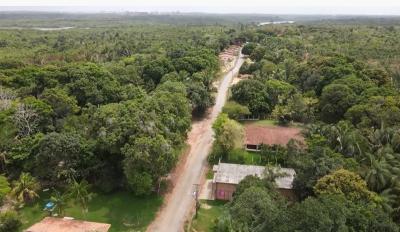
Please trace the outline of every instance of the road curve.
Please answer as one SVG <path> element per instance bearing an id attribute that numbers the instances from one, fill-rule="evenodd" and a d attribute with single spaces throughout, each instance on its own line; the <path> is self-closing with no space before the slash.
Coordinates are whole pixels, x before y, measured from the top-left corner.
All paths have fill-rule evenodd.
<path id="1" fill-rule="evenodd" d="M 156 218 L 147 229 L 148 232 L 178 232 L 183 231 L 184 224 L 187 217 L 193 208 L 195 203 L 193 195 L 194 189 L 194 185 L 199 183 L 207 166 L 207 157 L 213 144 L 213 137 L 212 124 L 220 112 L 221 112 L 226 100 L 229 87 L 233 79 L 238 73 L 241 66 L 244 62 L 243 54 L 240 54 L 233 68 L 229 72 L 225 74 L 218 88 L 215 105 L 213 106 L 211 114 L 206 118 L 192 124 L 192 128 L 188 135 L 188 143 L 190 146 L 190 150 L 181 169 L 177 178 L 176 183 L 172 191 L 167 197 L 165 204 L 160 210 Z"/>

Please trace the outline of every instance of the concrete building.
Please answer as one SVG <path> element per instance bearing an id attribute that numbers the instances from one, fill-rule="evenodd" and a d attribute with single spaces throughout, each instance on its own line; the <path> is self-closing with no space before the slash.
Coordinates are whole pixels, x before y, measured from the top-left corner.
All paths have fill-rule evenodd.
<path id="1" fill-rule="evenodd" d="M 213 168 L 214 176 L 212 186 L 212 190 L 214 194 L 214 199 L 225 200 L 231 200 L 234 193 L 238 184 L 242 180 L 247 176 L 251 175 L 263 178 L 266 168 L 262 166 L 248 165 L 231 164 L 225 163 L 219 163 L 218 165 L 214 165 Z M 277 167 L 273 169 L 273 172 L 283 174 L 283 176 L 276 179 L 275 181 L 279 192 L 286 197 L 291 200 L 296 200 L 295 194 L 293 188 L 293 181 L 296 174 L 294 169 L 286 168 L 279 168 Z"/>

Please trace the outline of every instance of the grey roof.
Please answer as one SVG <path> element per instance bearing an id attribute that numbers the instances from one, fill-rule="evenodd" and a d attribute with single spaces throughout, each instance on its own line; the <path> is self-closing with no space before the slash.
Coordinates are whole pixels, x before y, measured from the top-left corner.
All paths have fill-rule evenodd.
<path id="1" fill-rule="evenodd" d="M 218 183 L 237 184 L 247 176 L 251 175 L 256 176 L 262 178 L 266 169 L 264 166 L 246 165 L 233 164 L 225 163 L 221 163 L 213 166 L 213 171 L 215 172 L 213 182 Z M 273 170 L 276 173 L 281 173 L 285 176 L 276 178 L 275 182 L 280 189 L 293 189 L 293 181 L 296 174 L 294 169 L 288 168 L 284 168 L 274 167 Z"/>

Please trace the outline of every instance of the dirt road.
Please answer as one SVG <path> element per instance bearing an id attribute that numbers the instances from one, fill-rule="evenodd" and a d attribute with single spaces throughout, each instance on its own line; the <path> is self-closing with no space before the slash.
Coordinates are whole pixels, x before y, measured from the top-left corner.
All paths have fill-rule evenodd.
<path id="1" fill-rule="evenodd" d="M 212 146 L 213 138 L 212 124 L 220 112 L 225 103 L 229 86 L 233 78 L 238 72 L 244 61 L 243 57 L 241 54 L 235 64 L 232 70 L 225 74 L 219 85 L 215 104 L 213 107 L 211 112 L 208 117 L 200 121 L 194 123 L 188 137 L 188 143 L 190 146 L 190 150 L 179 171 L 179 176 L 171 193 L 166 197 L 165 204 L 153 222 L 148 228 L 147 231 L 152 232 L 177 232 L 183 231 L 184 222 L 193 208 L 195 203 L 193 193 L 195 189 L 194 185 L 200 182 L 207 166 L 207 156 Z"/>

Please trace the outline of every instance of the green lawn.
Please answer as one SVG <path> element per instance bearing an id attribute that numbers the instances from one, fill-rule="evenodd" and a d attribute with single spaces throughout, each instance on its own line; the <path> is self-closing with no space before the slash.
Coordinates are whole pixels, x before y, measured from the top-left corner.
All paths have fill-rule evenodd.
<path id="1" fill-rule="evenodd" d="M 243 149 L 235 149 L 231 151 L 230 150 L 227 162 L 229 163 L 233 163 L 251 165 L 259 165 L 261 162 L 260 152 L 250 152 Z"/>
<path id="2" fill-rule="evenodd" d="M 219 201 L 213 201 L 203 200 L 205 201 L 201 201 L 201 207 L 198 213 L 198 217 L 193 220 L 191 225 L 192 227 L 192 231 L 203 232 L 209 232 L 213 231 L 213 228 L 215 224 L 215 220 L 220 216 L 223 211 L 224 205 L 227 202 Z"/>
<path id="3" fill-rule="evenodd" d="M 255 125 L 264 126 L 274 126 L 278 125 L 278 122 L 276 120 L 272 120 L 266 119 L 264 120 L 260 120 L 252 122 L 251 123 Z"/>
<path id="4" fill-rule="evenodd" d="M 127 192 L 119 192 L 111 194 L 105 194 L 97 193 L 89 204 L 89 211 L 86 215 L 82 213 L 81 208 L 71 203 L 69 208 L 66 211 L 65 216 L 73 217 L 77 219 L 99 222 L 110 223 L 111 227 L 110 232 L 139 231 L 145 231 L 145 229 L 155 216 L 156 213 L 162 203 L 162 198 L 158 196 L 151 196 L 143 198 L 138 198 Z M 27 206 L 20 210 L 21 219 L 23 223 L 23 229 L 24 229 L 37 222 L 47 215 L 42 209 L 49 196 L 42 196 L 42 197 L 37 203 L 31 206 Z"/>
<path id="5" fill-rule="evenodd" d="M 266 126 L 280 126 L 277 120 L 265 119 L 263 120 L 247 121 L 243 121 L 243 124 L 245 125 L 249 125 Z M 290 123 L 286 126 L 289 127 L 301 127 L 305 126 L 303 124 L 294 122 L 295 123 Z"/>
<path id="6" fill-rule="evenodd" d="M 213 179 L 214 175 L 214 173 L 212 169 L 212 167 L 208 169 L 206 175 L 206 179 Z"/>

